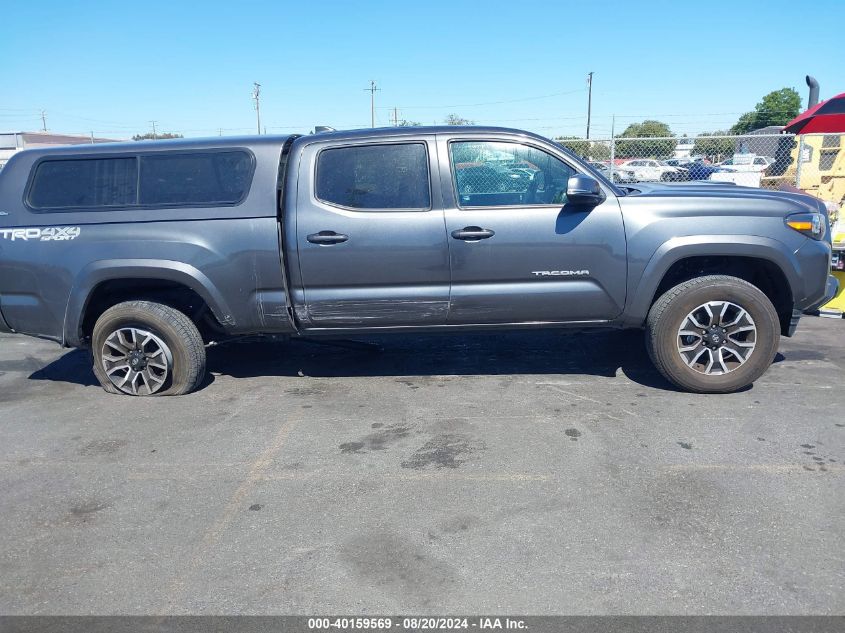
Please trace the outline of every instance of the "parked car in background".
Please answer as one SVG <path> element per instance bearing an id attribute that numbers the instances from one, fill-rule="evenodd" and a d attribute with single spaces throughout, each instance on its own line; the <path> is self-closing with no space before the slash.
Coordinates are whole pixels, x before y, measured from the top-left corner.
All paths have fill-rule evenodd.
<path id="1" fill-rule="evenodd" d="M 762 172 L 776 161 L 772 158 L 749 153 L 745 154 L 736 154 L 731 158 L 724 161 L 717 166 L 727 168 L 729 171 L 742 172 Z"/>
<path id="2" fill-rule="evenodd" d="M 711 175 L 722 170 L 721 167 L 709 163 L 700 157 L 694 158 L 682 158 L 670 159 L 664 162 L 670 165 L 684 169 L 687 173 L 685 180 L 692 181 L 710 180 Z"/>
<path id="3" fill-rule="evenodd" d="M 637 181 L 635 174 L 631 171 L 622 168 L 614 167 L 612 174 L 608 164 L 598 161 L 591 161 L 590 165 L 601 172 L 606 177 L 616 183 L 632 183 Z"/>
<path id="4" fill-rule="evenodd" d="M 738 185 L 752 187 L 760 187 L 764 171 L 774 164 L 774 159 L 749 153 L 735 154 L 731 159 L 724 161 L 718 165 L 719 169 L 710 176 L 710 180 L 714 180 L 722 182 L 731 182 Z"/>
<path id="5" fill-rule="evenodd" d="M 687 175 L 686 170 L 678 167 L 674 167 L 662 161 L 654 159 L 633 159 L 622 163 L 619 168 L 633 173 L 637 181 L 679 181 L 687 179 Z"/>

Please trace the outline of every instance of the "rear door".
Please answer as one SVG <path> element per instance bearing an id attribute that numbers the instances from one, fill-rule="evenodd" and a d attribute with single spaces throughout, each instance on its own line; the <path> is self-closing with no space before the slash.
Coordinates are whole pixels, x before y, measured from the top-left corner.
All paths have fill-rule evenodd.
<path id="1" fill-rule="evenodd" d="M 612 319 L 621 313 L 625 298 L 626 274 L 626 246 L 621 210 L 611 190 L 605 203 L 588 210 L 567 203 L 565 195 L 568 178 L 577 171 L 576 166 L 547 146 L 533 140 L 490 137 L 484 138 L 438 137 L 438 144 L 452 272 L 452 296 L 448 322 L 452 324 L 476 324 L 586 321 Z"/>
<path id="2" fill-rule="evenodd" d="M 304 147 L 300 165 L 296 207 L 296 245 L 299 263 L 299 280 L 294 279 L 293 290 L 300 320 L 306 328 L 387 327 L 409 325 L 432 325 L 445 324 L 449 305 L 449 262 L 442 206 L 434 198 L 430 174 L 436 172 L 434 136 L 411 139 L 369 139 L 317 143 Z"/>

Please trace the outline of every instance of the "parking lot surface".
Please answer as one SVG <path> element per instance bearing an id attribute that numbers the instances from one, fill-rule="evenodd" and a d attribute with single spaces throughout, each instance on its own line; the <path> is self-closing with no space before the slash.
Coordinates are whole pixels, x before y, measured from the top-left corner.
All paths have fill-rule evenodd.
<path id="1" fill-rule="evenodd" d="M 379 338 L 383 351 L 308 343 L 227 345 L 209 350 L 211 378 L 199 392 L 185 397 L 144 399 L 108 395 L 95 385 L 85 354 L 26 337 L 0 334 L 0 612 L 5 614 L 360 613 L 615 614 L 833 614 L 845 611 L 845 468 L 845 321 L 806 317 L 794 339 L 783 339 L 776 363 L 752 389 L 725 397 L 677 393 L 650 367 L 639 332 L 567 334 L 550 331 L 446 337 Z"/>

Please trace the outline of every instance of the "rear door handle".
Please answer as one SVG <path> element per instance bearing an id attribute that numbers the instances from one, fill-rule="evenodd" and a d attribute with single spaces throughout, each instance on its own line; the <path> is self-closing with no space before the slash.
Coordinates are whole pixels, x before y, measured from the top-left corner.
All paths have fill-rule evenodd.
<path id="1" fill-rule="evenodd" d="M 495 235 L 494 231 L 489 229 L 485 229 L 475 226 L 469 226 L 462 229 L 455 230 L 450 233 L 453 238 L 468 241 L 475 241 L 489 238 Z"/>
<path id="2" fill-rule="evenodd" d="M 330 245 L 344 242 L 349 239 L 347 235 L 337 233 L 333 231 L 320 231 L 320 232 L 307 235 L 307 241 L 311 243 L 323 245 Z"/>

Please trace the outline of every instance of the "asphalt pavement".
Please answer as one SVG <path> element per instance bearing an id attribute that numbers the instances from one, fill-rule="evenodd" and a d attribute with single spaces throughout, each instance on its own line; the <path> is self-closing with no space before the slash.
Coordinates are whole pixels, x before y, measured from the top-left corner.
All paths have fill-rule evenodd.
<path id="1" fill-rule="evenodd" d="M 845 321 L 805 317 L 795 338 L 783 340 L 775 365 L 750 390 L 726 396 L 679 394 L 650 367 L 639 332 L 564 334 L 554 331 L 367 339 L 380 345 L 343 347 L 307 342 L 227 345 L 209 350 L 210 380 L 194 395 L 171 398 L 136 398 L 108 395 L 95 384 L 85 353 L 23 336 L 0 334 L 0 614 L 453 614 L 836 614 L 845 610 Z"/>

